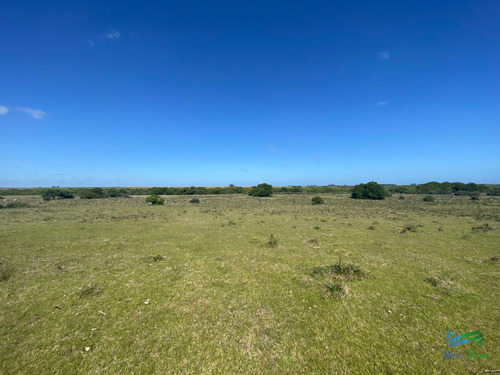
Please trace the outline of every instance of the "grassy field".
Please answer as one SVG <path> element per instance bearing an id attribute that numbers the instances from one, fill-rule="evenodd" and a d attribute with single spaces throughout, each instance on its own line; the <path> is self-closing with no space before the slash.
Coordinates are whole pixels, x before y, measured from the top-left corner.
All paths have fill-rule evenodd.
<path id="1" fill-rule="evenodd" d="M 311 195 L 278 195 L 268 198 L 254 198 L 242 195 L 200 196 L 200 204 L 190 204 L 188 196 L 165 196 L 165 206 L 147 206 L 144 197 L 92 200 L 61 200 L 46 202 L 35 196 L 9 196 L 7 202 L 27 202 L 29 207 L 0 209 L 0 374 L 438 374 L 467 374 L 500 368 L 500 198 L 483 196 L 476 202 L 466 197 L 438 196 L 435 202 L 422 202 L 422 196 L 391 197 L 383 201 L 352 200 L 346 195 L 323 195 L 324 205 L 311 205 Z M 445 340 L 448 329 L 458 334 L 478 330 L 485 336 L 482 348 L 470 343 L 450 349 Z M 487 359 L 443 360 L 443 351 L 458 353 L 481 352 Z"/>

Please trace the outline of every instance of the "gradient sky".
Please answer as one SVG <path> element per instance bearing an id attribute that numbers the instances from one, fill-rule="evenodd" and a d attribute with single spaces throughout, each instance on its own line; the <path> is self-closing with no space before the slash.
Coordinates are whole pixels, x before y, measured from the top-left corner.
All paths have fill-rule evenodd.
<path id="1" fill-rule="evenodd" d="M 272 1 L 30 1 L 0 1 L 0 187 L 63 186 L 199 186 L 250 185 L 266 182 L 274 185 L 353 184 L 370 181 L 403 184 L 442 181 L 500 183 L 500 0 L 408 1 Z"/>

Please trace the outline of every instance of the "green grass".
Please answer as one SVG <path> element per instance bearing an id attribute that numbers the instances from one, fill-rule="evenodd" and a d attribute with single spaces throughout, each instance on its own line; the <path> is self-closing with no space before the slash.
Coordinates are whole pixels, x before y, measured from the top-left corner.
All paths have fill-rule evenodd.
<path id="1" fill-rule="evenodd" d="M 91 200 L 57 200 L 45 202 L 34 196 L 9 196 L 6 203 L 21 202 L 30 206 L 0 209 L 0 374 L 375 374 L 468 374 L 500 367 L 500 267 L 498 247 L 500 240 L 500 197 L 482 197 L 477 201 L 455 196 L 437 196 L 434 203 L 423 202 L 420 196 L 392 197 L 382 201 L 351 200 L 347 195 L 320 195 L 326 203 L 312 206 L 310 196 L 291 194 L 259 199 L 242 195 L 205 196 L 195 205 L 188 196 L 165 196 L 165 206 L 149 206 L 143 198 Z M 461 333 L 480 329 L 485 341 L 481 349 L 469 344 L 451 349 L 445 344 L 446 331 Z M 442 364 L 442 351 L 478 350 L 487 354 L 487 360 L 451 365 Z M 325 273 L 312 272 L 324 266 Z"/>

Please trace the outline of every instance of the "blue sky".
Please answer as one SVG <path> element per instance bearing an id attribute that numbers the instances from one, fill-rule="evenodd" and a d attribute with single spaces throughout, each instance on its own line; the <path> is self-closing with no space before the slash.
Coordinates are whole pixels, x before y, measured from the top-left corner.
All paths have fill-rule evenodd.
<path id="1" fill-rule="evenodd" d="M 274 185 L 349 184 L 371 181 L 402 184 L 444 181 L 500 183 L 500 6 L 499 0 L 442 1 L 272 1 L 63 1 L 40 2 L 20 0 L 0 3 L 0 187 L 55 186 L 197 186 L 254 185 L 265 181 Z"/>

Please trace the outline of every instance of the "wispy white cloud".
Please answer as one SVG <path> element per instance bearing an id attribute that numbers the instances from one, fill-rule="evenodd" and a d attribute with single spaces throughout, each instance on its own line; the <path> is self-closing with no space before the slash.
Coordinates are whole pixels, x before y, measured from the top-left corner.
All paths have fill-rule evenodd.
<path id="1" fill-rule="evenodd" d="M 86 38 L 86 43 L 91 47 L 95 47 L 95 44 L 92 39 L 88 38 L 87 40 Z"/>
<path id="2" fill-rule="evenodd" d="M 112 29 L 107 33 L 106 32 L 105 37 L 108 39 L 118 39 L 120 38 L 120 34 L 117 30 L 113 29 Z"/>
<path id="3" fill-rule="evenodd" d="M 0 106 L 0 115 L 6 115 L 4 114 L 8 113 L 9 109 L 8 108 L 4 106 Z"/>
<path id="4" fill-rule="evenodd" d="M 41 110 L 35 109 L 28 107 L 16 107 L 15 110 L 17 111 L 26 113 L 30 115 L 35 119 L 40 119 L 47 115 L 47 113 Z"/>
<path id="5" fill-rule="evenodd" d="M 387 105 L 389 103 L 386 101 L 378 101 L 378 105 L 383 106 Z"/>
<path id="6" fill-rule="evenodd" d="M 269 145 L 267 149 L 272 152 L 276 152 L 278 150 L 274 147 L 270 146 Z"/>
<path id="7" fill-rule="evenodd" d="M 378 53 L 377 58 L 380 61 L 384 61 L 390 59 L 390 53 L 387 51 L 382 51 Z"/>

